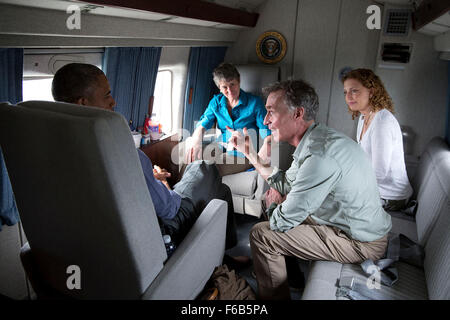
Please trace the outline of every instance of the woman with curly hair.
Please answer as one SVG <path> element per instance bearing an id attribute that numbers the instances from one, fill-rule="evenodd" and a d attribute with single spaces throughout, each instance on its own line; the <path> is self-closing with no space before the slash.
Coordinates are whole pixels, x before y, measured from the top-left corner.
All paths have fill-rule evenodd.
<path id="1" fill-rule="evenodd" d="M 353 119 L 359 116 L 357 131 L 357 141 L 369 156 L 376 175 L 381 199 L 385 210 L 401 210 L 405 208 L 413 191 L 408 178 L 404 158 L 402 135 L 399 123 L 393 115 L 394 110 L 392 101 L 379 77 L 371 69 L 356 69 L 346 73 L 342 79 L 345 99 Z"/>

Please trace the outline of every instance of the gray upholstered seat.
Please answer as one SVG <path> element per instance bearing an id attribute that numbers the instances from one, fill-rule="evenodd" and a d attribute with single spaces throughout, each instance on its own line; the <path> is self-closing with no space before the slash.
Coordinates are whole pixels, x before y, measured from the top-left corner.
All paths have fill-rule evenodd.
<path id="1" fill-rule="evenodd" d="M 144 179 L 142 170 L 130 131 L 125 120 L 120 114 L 95 108 L 87 108 L 69 104 L 37 101 L 30 101 L 13 106 L 0 103 L 0 140 L 24 228 L 29 244 L 22 250 L 27 273 L 33 273 L 31 279 L 59 294 L 82 299 L 193 299 L 200 293 L 216 266 L 220 264 L 224 253 L 227 203 L 218 199 L 211 201 L 174 254 L 168 260 L 152 201 Z M 81 274 L 81 289 L 69 290 L 66 283 L 70 274 L 66 269 L 72 265 L 80 266 Z M 39 297 L 39 288 L 35 289 Z"/>
<path id="2" fill-rule="evenodd" d="M 402 217 L 400 213 L 396 214 L 391 213 L 393 226 L 391 232 L 404 234 L 424 247 L 425 256 L 423 269 L 401 262 L 396 263 L 399 274 L 399 280 L 391 287 L 382 285 L 379 294 L 383 299 L 417 300 L 422 299 L 450 299 L 450 179 L 450 149 L 442 138 L 436 137 L 431 140 L 421 157 L 417 173 L 413 182 L 418 203 L 415 219 Z M 356 282 L 364 284 L 367 279 L 359 265 L 343 264 L 325 261 L 316 261 L 311 263 L 311 269 L 302 299 L 336 299 L 337 284 L 342 277 L 353 277 Z"/>

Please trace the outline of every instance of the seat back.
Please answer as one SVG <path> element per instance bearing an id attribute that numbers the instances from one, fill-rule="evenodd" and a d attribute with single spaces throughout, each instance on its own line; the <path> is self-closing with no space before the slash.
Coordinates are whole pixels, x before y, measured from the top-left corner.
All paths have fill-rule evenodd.
<path id="1" fill-rule="evenodd" d="M 163 267 L 163 262 L 167 257 L 151 198 L 148 191 L 131 134 L 125 119 L 119 114 L 104 110 L 62 103 L 31 101 L 14 106 L 0 103 L 0 141 L 21 218 L 39 275 L 51 288 L 71 297 L 89 299 L 139 299 Z M 68 283 L 76 283 L 79 278 L 82 289 L 69 289 Z M 80 273 L 69 267 L 78 266 Z"/>
<path id="2" fill-rule="evenodd" d="M 236 65 L 236 69 L 237 69 L 240 75 L 240 88 L 245 91 L 261 97 L 263 100 L 264 105 L 265 101 L 262 93 L 262 89 L 267 86 L 279 80 L 280 76 L 280 68 L 277 66 L 250 64 L 246 65 Z M 262 144 L 261 136 L 253 136 L 251 135 L 254 146 L 258 149 L 261 148 Z"/>
<path id="3" fill-rule="evenodd" d="M 433 188 L 434 192 L 434 196 L 437 201 L 434 205 L 436 210 L 435 217 L 435 222 L 430 228 L 425 247 L 425 256 L 424 267 L 428 290 L 429 298 L 432 299 L 446 300 L 450 299 L 450 204 L 450 156 L 446 159 L 439 162 L 435 167 L 436 175 L 436 187 Z"/>
<path id="4" fill-rule="evenodd" d="M 417 168 L 414 177 L 411 182 L 414 191 L 413 198 L 416 199 L 419 197 L 420 192 L 424 191 L 427 180 L 429 179 L 431 170 L 442 160 L 449 157 L 450 151 L 447 144 L 443 138 L 439 137 L 434 137 L 427 145 L 427 146 L 423 153 L 421 154 L 419 163 Z"/>
<path id="5" fill-rule="evenodd" d="M 419 243 L 424 246 L 427 241 L 431 231 L 443 209 L 447 205 L 449 188 L 444 183 L 450 183 L 450 172 L 446 171 L 450 169 L 450 150 L 447 144 L 442 138 L 436 137 L 431 140 L 421 157 L 417 173 L 413 182 L 417 195 L 418 206 L 417 207 L 416 218 L 417 232 Z"/>
<path id="6" fill-rule="evenodd" d="M 237 70 L 240 74 L 240 86 L 244 91 L 249 92 L 255 95 L 262 96 L 262 88 L 275 82 L 279 80 L 280 74 L 279 67 L 275 66 L 261 65 L 250 65 L 236 65 Z"/>

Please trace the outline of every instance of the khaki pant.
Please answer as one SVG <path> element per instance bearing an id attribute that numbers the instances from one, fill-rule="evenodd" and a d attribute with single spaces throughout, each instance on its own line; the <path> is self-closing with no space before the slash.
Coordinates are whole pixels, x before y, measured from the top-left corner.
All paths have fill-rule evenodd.
<path id="1" fill-rule="evenodd" d="M 284 256 L 292 256 L 307 260 L 320 260 L 335 261 L 343 263 L 360 263 L 368 259 L 377 260 L 384 255 L 388 242 L 387 235 L 378 240 L 370 242 L 361 242 L 350 238 L 342 231 L 335 227 L 317 224 L 312 218 L 308 217 L 301 225 L 283 233 L 270 230 L 269 222 L 262 222 L 255 225 L 250 232 L 250 243 L 254 264 L 254 268 L 257 278 L 259 299 L 290 299 L 285 260 Z"/>

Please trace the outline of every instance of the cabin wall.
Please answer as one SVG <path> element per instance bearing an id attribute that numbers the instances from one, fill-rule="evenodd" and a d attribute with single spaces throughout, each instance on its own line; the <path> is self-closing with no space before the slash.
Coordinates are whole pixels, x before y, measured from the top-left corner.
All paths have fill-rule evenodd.
<path id="1" fill-rule="evenodd" d="M 275 31 L 279 32 L 285 37 L 287 44 L 287 50 L 286 55 L 283 60 L 276 64 L 281 70 L 281 78 L 284 79 L 291 75 L 294 52 L 293 47 L 295 43 L 294 39 L 297 14 L 297 0 L 286 0 L 280 1 L 272 0 L 268 0 L 257 10 L 260 15 L 256 26 L 251 29 L 240 31 L 239 35 L 236 40 L 228 49 L 224 60 L 236 64 L 260 64 L 255 48 L 258 37 L 263 33 L 267 31 Z"/>
<path id="2" fill-rule="evenodd" d="M 366 26 L 366 8 L 374 2 L 366 0 L 361 1 L 347 0 L 342 1 L 330 0 L 289 0 L 281 2 L 274 0 L 268 0 L 260 9 L 260 18 L 257 25 L 254 29 L 242 32 L 235 43 L 228 50 L 226 59 L 236 63 L 260 63 L 256 53 L 255 46 L 258 36 L 264 32 L 270 30 L 278 31 L 286 37 L 287 45 L 287 52 L 285 58 L 277 64 L 282 70 L 281 79 L 293 78 L 306 80 L 315 88 L 319 98 L 320 107 L 316 120 L 340 130 L 352 137 L 356 136 L 356 124 L 347 112 L 347 108 L 342 94 L 342 87 L 338 78 L 339 70 L 346 66 L 359 66 L 374 68 L 376 59 L 376 50 L 378 46 L 379 30 L 368 30 Z"/>
<path id="3" fill-rule="evenodd" d="M 345 67 L 362 67 L 373 68 L 375 64 L 378 41 L 380 30 L 369 30 L 366 26 L 367 15 L 366 8 L 374 2 L 365 0 L 361 1 L 347 0 L 340 1 L 328 0 L 315 1 L 300 1 L 296 43 L 296 62 L 293 74 L 295 78 L 302 78 L 311 83 L 316 89 L 319 96 L 320 107 L 317 120 L 343 132 L 352 138 L 356 137 L 356 121 L 352 120 L 348 112 L 343 95 L 343 88 L 339 78 L 339 71 Z"/>
<path id="4" fill-rule="evenodd" d="M 420 155 L 429 141 L 435 136 L 445 137 L 447 105 L 447 62 L 439 59 L 439 53 L 433 49 L 433 37 L 416 32 L 410 32 L 410 36 L 399 39 L 383 38 L 381 42 L 390 40 L 411 43 L 413 48 L 410 62 L 404 66 L 403 70 L 384 69 L 377 66 L 375 71 L 380 77 L 392 98 L 394 105 L 395 115 L 400 124 L 407 127 L 412 133 L 413 142 L 411 154 L 416 156 Z"/>
<path id="5" fill-rule="evenodd" d="M 383 12 L 384 6 L 369 0 L 286 0 L 282 2 L 274 0 L 269 0 L 259 8 L 260 17 L 257 26 L 250 30 L 242 31 L 236 41 L 227 51 L 226 60 L 235 63 L 261 64 L 255 50 L 257 38 L 265 31 L 274 30 L 283 34 L 287 42 L 287 52 L 285 58 L 277 64 L 281 69 L 281 79 L 300 78 L 311 83 L 318 93 L 320 105 L 317 121 L 324 123 L 356 139 L 356 123 L 348 112 L 343 95 L 343 88 L 339 78 L 339 73 L 344 67 L 359 68 L 357 67 L 371 68 L 379 75 L 393 99 L 396 111 L 395 115 L 401 125 L 412 129 L 414 139 L 412 147 L 408 149 L 414 157 L 420 155 L 428 141 L 434 136 L 444 136 L 445 128 L 445 119 L 442 115 L 446 114 L 447 83 L 446 62 L 438 59 L 438 53 L 432 48 L 433 38 L 411 30 L 409 37 L 397 37 L 395 41 L 413 43 L 413 52 L 410 63 L 402 70 L 383 69 L 377 67 L 377 55 L 381 41 L 386 40 L 382 35 L 381 30 L 369 30 L 365 24 L 369 16 L 366 12 L 368 5 L 377 4 Z"/>

